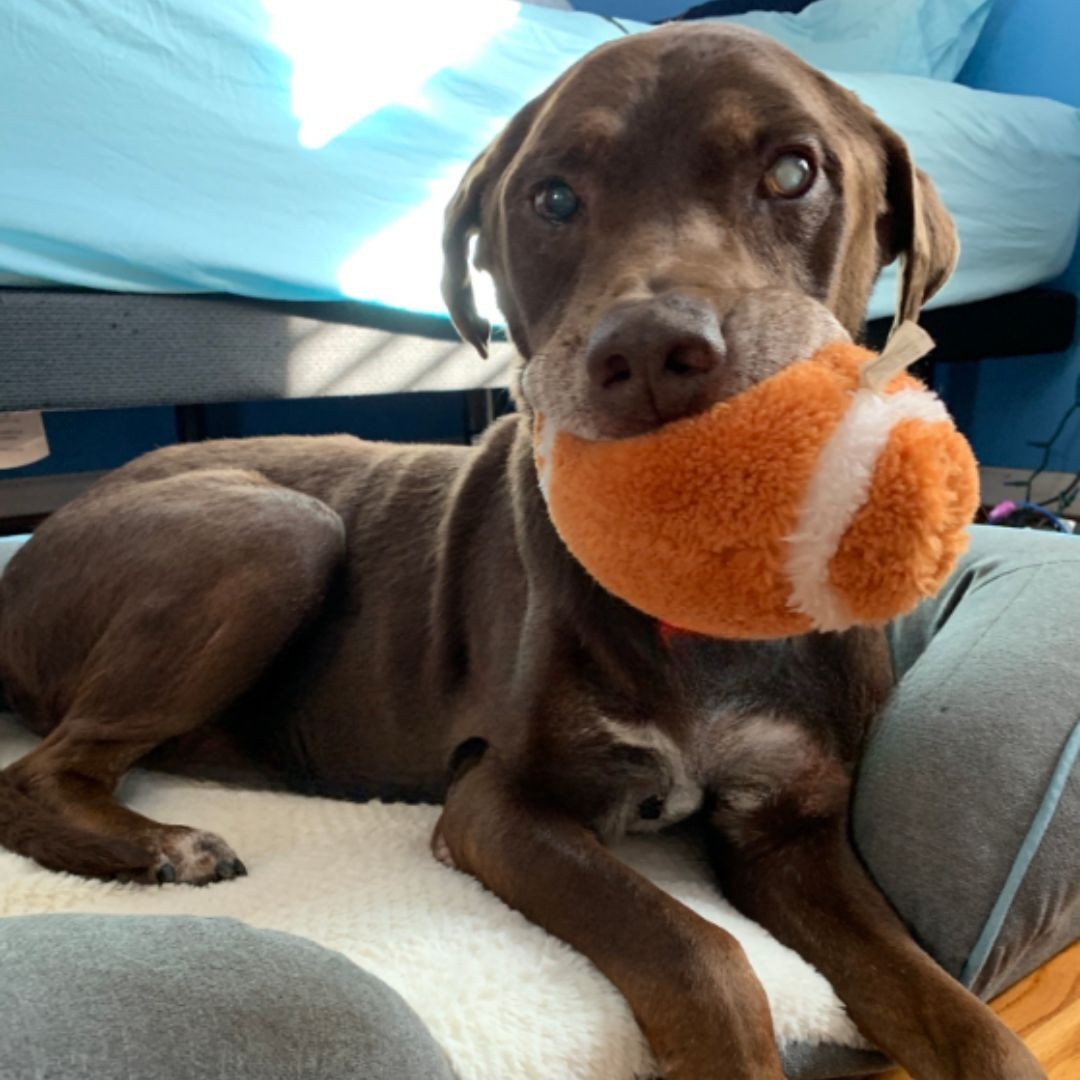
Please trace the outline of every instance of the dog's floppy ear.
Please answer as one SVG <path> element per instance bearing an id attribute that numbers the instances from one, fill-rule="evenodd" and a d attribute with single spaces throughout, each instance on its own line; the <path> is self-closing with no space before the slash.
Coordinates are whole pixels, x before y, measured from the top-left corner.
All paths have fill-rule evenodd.
<path id="1" fill-rule="evenodd" d="M 485 199 L 525 139 L 541 101 L 537 99 L 518 112 L 503 131 L 470 165 L 445 211 L 443 239 L 444 266 L 442 278 L 442 294 L 453 323 L 463 340 L 472 345 L 483 357 L 487 357 L 490 325 L 477 311 L 469 266 L 469 248 L 471 239 L 480 232 Z"/>
<path id="2" fill-rule="evenodd" d="M 879 132 L 885 152 L 886 184 L 886 209 L 879 221 L 879 240 L 885 265 L 899 256 L 902 263 L 899 277 L 898 302 L 894 327 L 906 320 L 917 320 L 922 305 L 944 285 L 955 267 L 959 254 L 959 242 L 954 224 L 929 178 L 913 164 L 906 142 L 889 128 L 879 124 Z"/>

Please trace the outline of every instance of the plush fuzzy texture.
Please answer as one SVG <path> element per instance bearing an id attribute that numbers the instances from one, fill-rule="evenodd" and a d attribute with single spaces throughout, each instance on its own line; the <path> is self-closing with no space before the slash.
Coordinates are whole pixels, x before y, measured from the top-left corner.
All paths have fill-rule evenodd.
<path id="1" fill-rule="evenodd" d="M 765 639 L 886 621 L 908 611 L 939 587 L 966 544 L 965 528 L 977 509 L 977 467 L 969 447 L 934 394 L 908 376 L 894 378 L 883 393 L 860 387 L 860 372 L 874 354 L 839 341 L 701 414 L 638 437 L 607 441 L 586 441 L 537 418 L 536 460 L 553 522 L 570 551 L 605 589 L 675 628 L 728 638 Z"/>
<path id="2" fill-rule="evenodd" d="M 461 1079 L 596 1080 L 653 1075 L 652 1058 L 624 1000 L 583 956 L 526 920 L 468 877 L 436 862 L 428 846 L 439 808 L 371 803 L 361 805 L 288 794 L 248 791 L 138 771 L 126 778 L 121 793 L 129 805 L 159 820 L 191 824 L 220 832 L 246 860 L 251 876 L 201 889 L 188 886 L 143 887 L 93 881 L 46 871 L 20 857 L 0 850 L 0 916 L 50 912 L 232 916 L 255 926 L 292 932 L 342 952 L 395 988 L 419 1014 L 448 1053 Z M 629 840 L 618 852 L 658 884 L 739 938 L 768 993 L 780 1041 L 865 1046 L 827 982 L 812 967 L 722 900 L 701 858 L 673 836 Z M 9 719 L 0 716 L 0 766 L 14 760 L 35 743 Z"/>
<path id="3" fill-rule="evenodd" d="M 846 411 L 823 446 L 800 507 L 797 523 L 786 544 L 786 572 L 791 585 L 790 606 L 808 615 L 818 630 L 843 629 L 857 620 L 850 601 L 859 599 L 850 589 L 838 588 L 829 568 L 843 569 L 845 560 L 835 558 L 841 542 L 861 508 L 881 511 L 880 485 L 875 483 L 879 462 L 900 424 L 909 420 L 922 421 L 917 427 L 948 425 L 948 416 L 940 400 L 923 390 L 906 387 L 886 396 L 865 388 L 856 391 Z M 854 560 L 873 566 L 879 562 L 878 558 L 859 559 L 856 551 Z M 910 518 L 911 503 L 906 503 L 901 517 Z M 903 570 L 906 560 L 901 559 L 895 562 Z"/>

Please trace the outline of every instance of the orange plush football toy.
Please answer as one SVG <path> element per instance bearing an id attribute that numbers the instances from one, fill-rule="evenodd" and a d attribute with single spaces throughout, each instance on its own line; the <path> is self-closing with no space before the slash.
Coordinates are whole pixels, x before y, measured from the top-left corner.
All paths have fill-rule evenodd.
<path id="1" fill-rule="evenodd" d="M 702 413 L 640 436 L 598 442 L 581 438 L 536 418 L 534 451 L 553 524 L 571 553 L 607 591 L 674 628 L 729 639 L 766 639 L 884 622 L 908 611 L 939 588 L 967 543 L 966 529 L 978 504 L 976 460 L 937 396 L 903 371 L 933 343 L 914 323 L 904 323 L 880 357 L 846 341 L 830 344 Z"/>

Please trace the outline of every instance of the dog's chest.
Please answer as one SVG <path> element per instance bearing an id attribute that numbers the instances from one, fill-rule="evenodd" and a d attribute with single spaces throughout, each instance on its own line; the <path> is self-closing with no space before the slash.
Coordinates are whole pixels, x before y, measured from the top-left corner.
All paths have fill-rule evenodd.
<path id="1" fill-rule="evenodd" d="M 598 727 L 607 739 L 613 764 L 625 771 L 623 783 L 618 785 L 595 828 L 609 842 L 628 832 L 655 832 L 692 816 L 710 796 L 723 816 L 736 820 L 774 799 L 784 787 L 800 782 L 810 766 L 824 755 L 809 731 L 795 719 L 769 714 L 732 715 L 707 715 L 675 736 L 652 723 L 633 723 L 601 717 Z"/>

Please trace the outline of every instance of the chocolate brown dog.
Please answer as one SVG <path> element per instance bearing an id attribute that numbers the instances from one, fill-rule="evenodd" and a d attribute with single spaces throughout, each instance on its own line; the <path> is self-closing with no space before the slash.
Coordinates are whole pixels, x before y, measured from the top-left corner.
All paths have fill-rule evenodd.
<path id="1" fill-rule="evenodd" d="M 707 834 L 720 884 L 731 900 L 825 972 L 863 1032 L 920 1078 L 1027 1080 L 1044 1075 L 1022 1044 L 916 946 L 852 853 L 846 822 L 852 771 L 892 680 L 882 636 L 869 631 L 750 645 L 686 637 L 664 642 L 652 621 L 601 591 L 564 550 L 548 521 L 533 465 L 528 416 L 539 408 L 578 433 L 608 437 L 642 431 L 710 405 L 843 327 L 857 333 L 874 277 L 884 263 L 903 257 L 901 316 L 910 317 L 950 273 L 957 247 L 950 220 L 901 141 L 852 96 L 768 40 L 743 31 L 698 26 L 662 29 L 600 47 L 523 110 L 469 170 L 447 214 L 445 296 L 459 331 L 483 352 L 488 331 L 473 305 L 466 252 L 474 235 L 521 355 L 520 416 L 497 423 L 476 448 L 374 446 L 349 438 L 281 438 L 169 447 L 126 466 L 46 521 L 0 581 L 0 672 L 12 701 L 46 739 L 0 779 L 0 842 L 52 868 L 152 882 L 209 882 L 246 872 L 224 841 L 199 829 L 153 823 L 116 803 L 112 793 L 123 772 L 144 758 L 191 771 L 280 782 L 340 794 L 447 798 L 433 847 L 518 909 L 589 956 L 628 999 L 669 1080 L 766 1080 L 782 1076 L 767 1001 L 737 942 L 615 860 L 602 843 L 629 828 L 657 828 L 694 816 Z"/>

